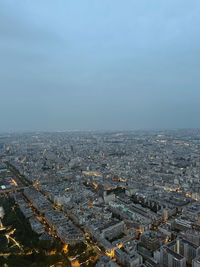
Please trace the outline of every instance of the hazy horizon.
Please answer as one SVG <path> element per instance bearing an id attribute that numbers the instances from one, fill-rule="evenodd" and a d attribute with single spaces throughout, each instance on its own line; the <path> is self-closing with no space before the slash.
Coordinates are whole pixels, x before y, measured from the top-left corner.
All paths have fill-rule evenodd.
<path id="1" fill-rule="evenodd" d="M 200 80 L 199 76 L 200 70 L 200 2 L 196 0 L 158 1 L 129 1 L 123 2 L 118 0 L 102 1 L 80 0 L 58 1 L 48 0 L 22 1 L 1 0 L 0 5 L 0 78 L 1 83 L 0 96 L 0 132 L 19 132 L 71 130 L 108 130 L 115 131 L 126 130 L 199 129 L 200 125 Z"/>
<path id="2" fill-rule="evenodd" d="M 61 130 L 57 129 L 53 130 L 16 130 L 4 131 L 0 132 L 0 135 L 9 134 L 23 134 L 42 133 L 48 133 L 52 134 L 57 133 L 126 133 L 131 132 L 129 133 L 134 133 L 147 132 L 145 133 L 152 132 L 159 133 L 172 132 L 187 132 L 200 131 L 200 128 L 162 128 L 144 129 L 140 128 L 142 129 L 98 129 L 87 129 L 83 130 L 79 129 L 65 129 Z"/>

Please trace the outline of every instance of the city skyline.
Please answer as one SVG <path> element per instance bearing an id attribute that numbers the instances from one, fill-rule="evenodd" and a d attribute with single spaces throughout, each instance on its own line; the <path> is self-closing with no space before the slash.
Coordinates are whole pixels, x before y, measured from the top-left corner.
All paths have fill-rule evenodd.
<path id="1" fill-rule="evenodd" d="M 52 133 L 38 132 L 26 134 L 5 134 L 0 136 L 0 252 L 0 265 L 26 267 L 38 264 L 42 267 L 57 265 L 76 267 L 82 266 L 109 267 L 200 267 L 200 183 L 200 130 L 178 130 L 176 131 L 126 132 L 60 132 Z"/>

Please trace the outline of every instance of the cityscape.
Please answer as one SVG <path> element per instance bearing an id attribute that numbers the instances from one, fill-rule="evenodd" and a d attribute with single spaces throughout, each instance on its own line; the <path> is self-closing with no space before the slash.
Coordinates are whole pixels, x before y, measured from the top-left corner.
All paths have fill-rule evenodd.
<path id="1" fill-rule="evenodd" d="M 0 0 L 0 267 L 200 267 L 200 77 L 200 0 L 58 0 Z"/>
<path id="2" fill-rule="evenodd" d="M 78 131 L 40 132 L 0 134 L 0 233 L 2 241 L 0 247 L 0 261 L 2 266 L 13 266 L 13 257 L 15 257 L 15 266 L 36 266 L 29 263 L 33 261 L 39 266 L 137 266 L 191 266 L 195 267 L 200 266 L 200 150 L 200 130 L 189 130 L 151 131 L 122 131 L 118 132 Z M 20 220 L 22 224 L 16 221 Z"/>

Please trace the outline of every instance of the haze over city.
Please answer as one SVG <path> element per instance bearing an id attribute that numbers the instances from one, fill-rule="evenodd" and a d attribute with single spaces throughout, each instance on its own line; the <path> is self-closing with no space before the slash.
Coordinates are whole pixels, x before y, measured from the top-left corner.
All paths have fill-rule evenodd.
<path id="1" fill-rule="evenodd" d="M 149 129 L 200 128 L 199 112 L 200 86 L 199 72 L 200 66 L 200 33 L 199 22 L 200 2 L 195 0 L 189 1 L 151 1 L 147 0 L 139 1 L 109 1 L 105 0 L 97 1 L 63 1 L 37 1 L 20 1 L 0 0 L 0 74 L 1 86 L 0 93 L 1 132 L 11 131 L 56 130 L 78 129 L 82 130 Z"/>
<path id="2" fill-rule="evenodd" d="M 0 266 L 5 267 L 200 267 L 200 78 L 200 0 L 194 0 L 58 0 L 0 0 L 0 198 Z"/>

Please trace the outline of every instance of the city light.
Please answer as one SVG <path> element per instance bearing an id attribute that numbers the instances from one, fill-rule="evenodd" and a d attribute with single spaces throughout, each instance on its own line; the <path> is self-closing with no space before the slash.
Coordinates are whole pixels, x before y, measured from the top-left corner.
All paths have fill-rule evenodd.
<path id="1" fill-rule="evenodd" d="M 65 244 L 63 248 L 64 253 L 67 254 L 69 250 L 68 249 L 68 244 Z"/>

